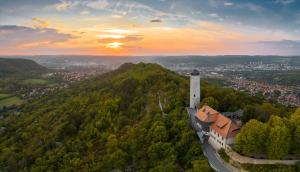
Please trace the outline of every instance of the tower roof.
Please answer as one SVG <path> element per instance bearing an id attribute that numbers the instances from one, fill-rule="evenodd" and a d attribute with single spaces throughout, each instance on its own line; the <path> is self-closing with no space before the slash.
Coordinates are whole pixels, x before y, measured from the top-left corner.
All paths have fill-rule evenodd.
<path id="1" fill-rule="evenodd" d="M 199 71 L 195 69 L 194 69 L 191 74 L 192 75 L 199 75 Z"/>

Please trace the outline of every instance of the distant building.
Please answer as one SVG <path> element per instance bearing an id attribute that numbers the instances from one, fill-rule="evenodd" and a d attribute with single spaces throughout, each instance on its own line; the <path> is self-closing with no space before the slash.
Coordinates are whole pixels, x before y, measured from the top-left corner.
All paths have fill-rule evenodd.
<path id="1" fill-rule="evenodd" d="M 202 128 L 203 135 L 207 138 L 209 143 L 216 149 L 224 148 L 225 150 L 228 146 L 232 146 L 234 142 L 234 138 L 237 134 L 239 132 L 240 128 L 234 121 L 223 115 L 212 108 L 206 105 L 199 109 L 196 113 L 196 115 L 195 115 L 198 127 Z"/>

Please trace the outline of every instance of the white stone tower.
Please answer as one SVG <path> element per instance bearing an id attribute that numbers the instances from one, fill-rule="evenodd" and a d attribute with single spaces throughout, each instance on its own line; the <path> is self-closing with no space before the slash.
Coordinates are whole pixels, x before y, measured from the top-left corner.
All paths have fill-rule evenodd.
<path id="1" fill-rule="evenodd" d="M 200 76 L 199 71 L 195 70 L 194 69 L 190 76 L 190 108 L 196 109 L 200 102 Z"/>

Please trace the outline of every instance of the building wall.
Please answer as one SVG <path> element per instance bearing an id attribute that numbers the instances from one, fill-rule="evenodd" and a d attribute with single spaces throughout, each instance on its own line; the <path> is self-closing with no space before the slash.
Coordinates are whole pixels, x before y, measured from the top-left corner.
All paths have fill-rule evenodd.
<path id="1" fill-rule="evenodd" d="M 226 142 L 227 144 L 226 138 L 225 138 L 220 135 L 215 131 L 211 128 L 210 129 L 210 133 L 209 131 L 210 135 L 209 142 L 214 148 L 218 150 L 218 149 L 223 148 L 225 149 L 226 147 Z"/>
<path id="2" fill-rule="evenodd" d="M 196 117 L 195 116 L 195 120 L 197 124 L 199 127 L 199 129 L 200 127 L 202 131 L 203 130 L 205 132 L 209 132 L 210 124 L 212 123 L 206 123 L 201 121 Z"/>
<path id="3" fill-rule="evenodd" d="M 198 75 L 191 75 L 190 78 L 190 108 L 195 108 L 196 110 L 196 106 L 199 105 L 200 101 L 200 76 Z"/>
<path id="4" fill-rule="evenodd" d="M 234 143 L 234 137 L 230 137 L 232 138 L 228 138 L 226 141 L 226 144 L 229 145 L 233 145 Z"/>

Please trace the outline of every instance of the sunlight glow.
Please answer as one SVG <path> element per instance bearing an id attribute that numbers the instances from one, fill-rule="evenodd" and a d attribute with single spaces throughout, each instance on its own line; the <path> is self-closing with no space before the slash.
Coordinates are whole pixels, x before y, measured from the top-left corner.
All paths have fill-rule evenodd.
<path id="1" fill-rule="evenodd" d="M 116 29 L 106 28 L 108 29 L 103 29 L 103 32 L 117 34 L 132 34 L 136 33 L 136 31 L 123 29 Z"/>
<path id="2" fill-rule="evenodd" d="M 122 35 L 106 34 L 108 35 L 99 35 L 97 36 L 101 39 L 111 38 L 116 39 L 120 39 L 126 37 Z"/>
<path id="3" fill-rule="evenodd" d="M 114 48 L 112 49 L 120 48 L 121 48 L 121 46 L 125 44 L 118 42 L 111 42 L 113 43 L 108 43 L 107 46 L 109 48 Z"/>

